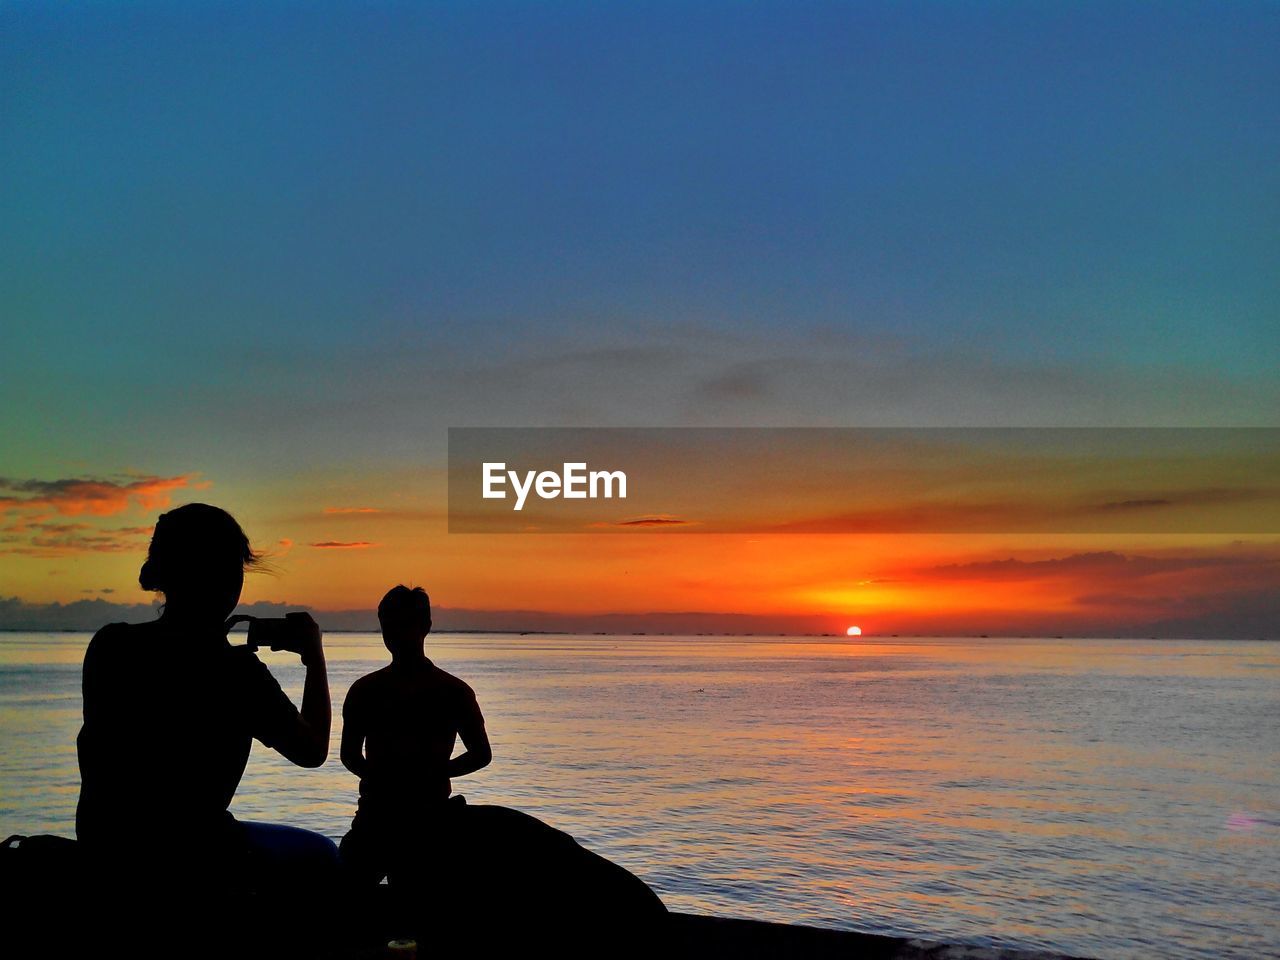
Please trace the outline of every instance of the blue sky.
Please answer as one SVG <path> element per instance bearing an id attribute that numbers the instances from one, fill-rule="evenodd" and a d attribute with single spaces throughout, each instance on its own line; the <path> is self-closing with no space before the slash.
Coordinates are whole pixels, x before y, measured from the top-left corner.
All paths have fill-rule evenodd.
<path id="1" fill-rule="evenodd" d="M 1280 67 L 1280 13 L 1274 5 L 615 4 L 408 4 L 11 5 L 5 15 L 5 308 L 18 322 L 22 368 L 95 380 L 103 363 L 160 387 L 176 384 L 164 367 L 201 357 L 208 385 L 236 383 L 235 357 L 298 351 L 326 356 L 420 342 L 452 362 L 519 358 L 575 340 L 600 348 L 644 343 L 671 326 L 798 342 L 840 332 L 912 356 L 970 352 L 1016 365 L 1113 363 L 1136 373 L 1181 366 L 1242 381 L 1271 372 L 1277 340 Z"/>

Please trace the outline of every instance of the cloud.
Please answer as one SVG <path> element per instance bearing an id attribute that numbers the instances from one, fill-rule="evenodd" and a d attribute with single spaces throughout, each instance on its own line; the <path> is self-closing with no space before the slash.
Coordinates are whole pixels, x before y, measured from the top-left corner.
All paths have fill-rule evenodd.
<path id="1" fill-rule="evenodd" d="M 598 526 L 645 527 L 652 527 L 686 525 L 690 525 L 694 522 L 670 515 L 653 515 L 639 517 L 618 521 L 611 524 L 593 525 Z"/>
<path id="2" fill-rule="evenodd" d="M 1215 532 L 1224 521 L 1183 514 L 1170 518 L 1164 512 L 1182 507 L 1192 508 L 1278 499 L 1276 491 L 1251 488 L 1228 489 L 1210 488 L 1189 490 L 1162 497 L 1144 496 L 1098 503 L 1078 504 L 1042 499 L 1034 492 L 1020 499 L 973 501 L 907 501 L 884 507 L 870 507 L 785 521 L 769 526 L 748 524 L 749 528 L 785 533 L 939 533 L 984 532 L 992 533 L 1041 532 L 1109 533 L 1137 529 L 1152 533 L 1191 532 Z M 1240 526 L 1231 529 L 1266 530 L 1271 520 L 1261 513 L 1233 521 Z M 1143 516 L 1157 510 L 1160 515 Z"/>
<path id="3" fill-rule="evenodd" d="M 709 379 L 695 388 L 694 395 L 698 400 L 736 402 L 747 400 L 762 400 L 767 398 L 770 392 L 769 361 L 754 361 L 734 365 L 719 375 Z"/>
<path id="4" fill-rule="evenodd" d="M 1139 496 L 1098 504 L 1094 509 L 1101 511 L 1127 511 L 1165 508 L 1179 506 L 1209 506 L 1275 499 L 1277 495 L 1277 490 L 1245 487 L 1237 488 L 1210 487 L 1190 489 L 1172 494 L 1166 492 Z"/>
<path id="5" fill-rule="evenodd" d="M 69 603 L 28 603 L 16 597 L 0 597 L 0 629 L 41 631 L 71 630 L 92 631 L 110 622 L 155 620 L 157 606 L 150 604 L 122 604 L 98 598 L 77 600 Z"/>
<path id="6" fill-rule="evenodd" d="M 199 488 L 195 473 L 174 476 L 96 477 L 67 478 L 51 480 L 0 478 L 0 553 L 45 558 L 85 553 L 116 553 L 142 551 L 154 527 L 138 525 L 103 528 L 100 520 L 134 510 L 150 512 L 169 508 L 174 490 Z M 79 518 L 67 521 L 59 517 Z"/>
<path id="7" fill-rule="evenodd" d="M 1280 402 L 1280 377 L 1229 377 L 1219 372 L 1081 361 L 1068 364 L 1000 357 L 979 343 L 966 348 L 917 331 L 883 335 L 800 322 L 784 331 L 751 323 L 693 319 L 698 311 L 676 316 L 626 316 L 609 323 L 559 318 L 485 350 L 472 338 L 464 345 L 371 340 L 336 354 L 319 352 L 301 366 L 289 352 L 248 358 L 228 347 L 226 362 L 239 365 L 253 388 L 218 398 L 218 439 L 227 445 L 272 454 L 272 461 L 324 465 L 326 450 L 341 448 L 348 460 L 386 460 L 407 435 L 438 437 L 423 448 L 429 460 L 443 461 L 445 428 L 463 421 L 472 426 L 841 426 L 1117 426 L 1272 425 L 1268 415 Z M 376 378 L 351 378 L 352 368 L 379 370 Z M 736 391 L 740 399 L 716 401 L 706 395 Z M 751 383 L 753 364 L 766 379 Z"/>
<path id="8" fill-rule="evenodd" d="M 41 557 L 56 557 L 79 553 L 113 553 L 142 551 L 154 527 L 146 526 L 101 529 L 82 523 L 35 522 L 14 524 L 4 528 L 7 536 L 0 537 L 0 553 Z"/>
<path id="9" fill-rule="evenodd" d="M 348 542 L 340 541 L 321 541 L 308 544 L 313 548 L 326 549 L 364 549 L 377 547 L 381 544 L 365 541 L 352 541 Z"/>
<path id="10" fill-rule="evenodd" d="M 586 367 L 594 370 L 614 373 L 627 370 L 646 371 L 681 359 L 680 349 L 668 345 L 626 344 L 585 349 L 569 349 L 545 353 L 521 360 L 515 365 L 524 371 L 540 369 L 553 371 L 558 373 L 566 368 Z"/>
<path id="11" fill-rule="evenodd" d="M 1117 635 L 1136 634 L 1155 637 L 1170 636 L 1196 638 L 1275 638 L 1280 630 L 1280 582 L 1273 581 L 1260 587 L 1236 589 L 1230 584 L 1217 586 L 1203 585 L 1201 590 L 1159 591 L 1147 594 L 1121 590 L 1090 593 L 1075 598 L 1075 602 L 1092 621 L 1090 625 L 1095 631 L 1118 618 L 1129 622 L 1129 631 L 1116 631 Z"/>
<path id="12" fill-rule="evenodd" d="M 1004 581 L 1022 581 L 1052 578 L 1088 578 L 1101 577 L 1130 579 L 1227 566 L 1277 565 L 1275 558 L 1250 554 L 1238 556 L 1185 556 L 1163 557 L 1123 554 L 1112 550 L 1071 554 L 1063 557 L 1034 560 L 1010 558 L 941 565 L 917 569 L 911 572 L 913 579 Z"/>
<path id="13" fill-rule="evenodd" d="M 826 533 L 1007 532 L 1040 525 L 1052 514 L 1039 505 L 1011 503 L 935 503 L 917 502 L 897 506 L 859 510 L 787 521 L 775 524 L 751 525 L 756 529 L 777 533 Z"/>
<path id="14" fill-rule="evenodd" d="M 0 597 L 0 630 L 29 631 L 95 631 L 107 623 L 118 622 L 145 622 L 155 620 L 158 614 L 159 600 L 148 603 L 123 603 L 97 598 L 76 600 L 68 603 L 33 603 L 24 601 L 17 597 Z M 259 616 L 283 616 L 285 612 L 310 608 L 266 601 L 238 606 L 237 612 Z M 376 615 L 370 612 L 368 616 L 376 629 Z"/>
<path id="15" fill-rule="evenodd" d="M 1275 638 L 1280 634 L 1280 585 L 1273 584 L 1263 589 L 1240 591 L 1217 597 L 1208 598 L 1204 603 L 1194 604 L 1183 602 L 1186 598 L 1172 598 L 1160 609 L 1173 616 L 1166 616 L 1149 625 L 1150 634 L 1156 636 L 1170 635 L 1175 636 L 1214 638 L 1224 637 Z"/>
<path id="16" fill-rule="evenodd" d="M 31 514 L 46 514 L 50 511 L 62 516 L 110 516 L 124 512 L 134 505 L 146 510 L 162 509 L 170 504 L 172 491 L 191 485 L 196 475 L 187 474 L 174 477 L 147 476 L 128 480 L 89 478 L 69 478 L 54 480 L 19 480 L 0 477 L 0 512 L 15 512 Z"/>

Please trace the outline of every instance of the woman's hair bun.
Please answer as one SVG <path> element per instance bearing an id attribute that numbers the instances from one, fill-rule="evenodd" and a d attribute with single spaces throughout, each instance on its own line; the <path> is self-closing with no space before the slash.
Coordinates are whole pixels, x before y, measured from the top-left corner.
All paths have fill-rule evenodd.
<path id="1" fill-rule="evenodd" d="M 139 577 L 139 584 L 143 590 L 152 591 L 162 591 L 164 588 L 157 575 L 156 564 L 152 559 L 148 558 L 143 564 L 140 570 Z"/>

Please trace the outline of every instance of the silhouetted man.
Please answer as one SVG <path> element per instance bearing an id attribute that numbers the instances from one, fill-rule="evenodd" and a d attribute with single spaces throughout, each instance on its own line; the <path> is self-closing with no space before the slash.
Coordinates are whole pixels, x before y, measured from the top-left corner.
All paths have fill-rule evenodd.
<path id="1" fill-rule="evenodd" d="M 430 886 L 436 873 L 449 866 L 442 862 L 450 838 L 447 822 L 452 779 L 472 773 L 491 763 L 491 749 L 474 692 L 466 683 L 434 665 L 424 654 L 424 640 L 431 627 L 430 601 L 424 590 L 400 585 L 389 591 L 377 607 L 384 642 L 392 657 L 391 664 L 361 678 L 352 685 L 344 703 L 341 763 L 360 779 L 358 812 L 341 846 L 342 860 L 352 880 L 359 885 L 376 885 L 385 875 L 392 885 Z M 461 738 L 466 752 L 451 759 L 457 737 Z"/>

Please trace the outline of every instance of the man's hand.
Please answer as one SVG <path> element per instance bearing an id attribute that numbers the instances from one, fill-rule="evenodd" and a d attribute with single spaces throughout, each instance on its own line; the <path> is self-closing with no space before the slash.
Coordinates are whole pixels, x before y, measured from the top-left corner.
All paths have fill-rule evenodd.
<path id="1" fill-rule="evenodd" d="M 480 723 L 458 730 L 465 749 L 464 753 L 449 760 L 447 764 L 447 771 L 450 779 L 464 776 L 482 769 L 492 761 L 491 746 L 482 719 Z"/>

